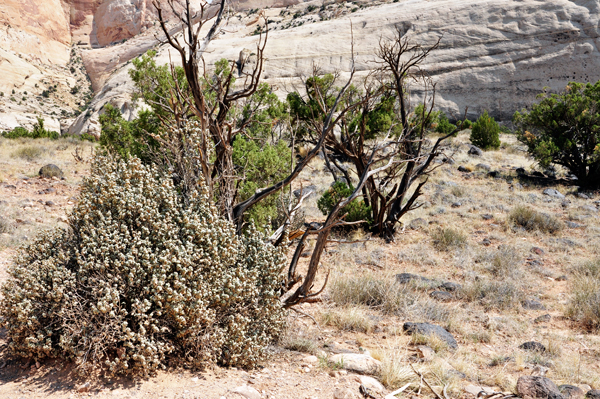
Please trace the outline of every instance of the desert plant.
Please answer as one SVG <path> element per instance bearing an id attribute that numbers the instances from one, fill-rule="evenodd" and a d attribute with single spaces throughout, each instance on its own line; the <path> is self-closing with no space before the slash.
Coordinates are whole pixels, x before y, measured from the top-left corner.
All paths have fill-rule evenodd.
<path id="1" fill-rule="evenodd" d="M 473 145 L 477 146 L 485 150 L 492 149 L 496 149 L 500 147 L 500 141 L 499 137 L 500 127 L 493 117 L 489 116 L 487 111 L 485 111 L 472 126 L 470 139 Z"/>
<path id="2" fill-rule="evenodd" d="M 600 185 L 600 114 L 599 110 L 600 102 L 600 81 L 594 84 L 587 84 L 571 82 L 564 91 L 558 94 L 550 94 L 546 92 L 540 95 L 541 101 L 537 104 L 533 104 L 530 111 L 525 110 L 515 113 L 513 120 L 518 129 L 518 139 L 528 146 L 528 151 L 544 168 L 552 163 L 563 166 L 576 176 L 583 184 L 596 186 Z"/>
<path id="3" fill-rule="evenodd" d="M 29 161 L 33 161 L 41 157 L 45 151 L 39 146 L 33 145 L 29 145 L 20 148 L 13 153 L 13 156 Z"/>
<path id="4" fill-rule="evenodd" d="M 341 330 L 354 331 L 366 333 L 371 333 L 374 327 L 374 323 L 365 310 L 361 307 L 351 306 L 353 307 L 347 307 L 340 309 L 329 309 L 320 314 L 323 324 L 336 327 Z"/>
<path id="5" fill-rule="evenodd" d="M 1 323 L 10 338 L 9 350 L 14 354 L 34 359 L 54 357 L 75 361 L 82 372 L 101 367 L 108 373 L 147 374 L 174 360 L 193 368 L 212 362 L 247 367 L 252 366 L 263 357 L 265 346 L 280 334 L 284 326 L 284 314 L 279 297 L 283 253 L 271 245 L 256 231 L 242 237 L 237 236 L 233 224 L 219 217 L 204 188 L 184 200 L 170 179 L 161 177 L 156 167 L 143 165 L 136 157 L 122 162 L 100 155 L 93 163 L 90 178 L 84 181 L 79 202 L 69 218 L 69 228 L 45 233 L 19 255 L 9 271 L 10 279 L 3 285 L 0 306 Z"/>
<path id="6" fill-rule="evenodd" d="M 343 199 L 349 197 L 355 190 L 352 185 L 348 186 L 344 181 L 336 181 L 329 189 L 325 191 L 321 198 L 316 202 L 319 209 L 324 215 L 328 215 L 337 203 L 338 203 Z M 341 209 L 340 214 L 347 215 L 344 220 L 347 222 L 368 221 L 370 218 L 371 209 L 360 199 L 355 199 Z"/>
<path id="7" fill-rule="evenodd" d="M 437 133 L 445 134 L 449 134 L 454 133 L 455 135 L 458 133 L 457 126 L 451 123 L 450 122 L 448 118 L 444 112 L 440 112 L 438 118 L 437 125 L 435 129 Z"/>
<path id="8" fill-rule="evenodd" d="M 464 299 L 468 301 L 474 301 L 479 302 L 482 306 L 488 310 L 494 309 L 498 310 L 517 309 L 524 298 L 524 294 L 521 288 L 515 283 L 509 280 L 503 281 L 488 281 L 483 279 L 479 279 L 464 286 L 459 294 Z"/>
<path id="9" fill-rule="evenodd" d="M 537 230 L 542 232 L 554 234 L 562 229 L 563 227 L 562 223 L 556 218 L 550 215 L 538 212 L 526 206 L 517 206 L 511 210 L 508 219 L 508 221 L 529 231 Z"/>
<path id="10" fill-rule="evenodd" d="M 448 227 L 446 228 L 438 228 L 432 233 L 432 237 L 434 241 L 434 246 L 440 250 L 447 251 L 453 248 L 458 248 L 463 247 L 466 243 L 467 238 L 465 234 L 460 231 Z"/>
<path id="11" fill-rule="evenodd" d="M 600 328 L 600 260 L 596 260 L 584 264 L 574 268 L 572 280 L 570 284 L 571 298 L 566 311 L 566 315 L 582 324 L 585 328 L 592 329 L 596 329 Z"/>
<path id="12" fill-rule="evenodd" d="M 0 234 L 3 233 L 8 233 L 12 232 L 13 228 L 13 226 L 9 221 L 9 220 L 1 216 L 0 217 Z"/>

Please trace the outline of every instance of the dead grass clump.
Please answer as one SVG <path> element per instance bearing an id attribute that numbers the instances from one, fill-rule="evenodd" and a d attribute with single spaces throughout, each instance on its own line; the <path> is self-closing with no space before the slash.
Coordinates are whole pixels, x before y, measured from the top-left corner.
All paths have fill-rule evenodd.
<path id="1" fill-rule="evenodd" d="M 45 150 L 39 146 L 33 145 L 29 145 L 18 149 L 18 150 L 13 153 L 13 157 L 21 158 L 28 161 L 32 161 L 40 158 L 44 154 Z"/>
<path id="2" fill-rule="evenodd" d="M 457 230 L 450 228 L 439 228 L 433 232 L 432 237 L 434 240 L 434 246 L 439 250 L 447 251 L 453 248 L 458 248 L 463 247 L 466 243 L 467 238 L 465 234 Z"/>
<path id="3" fill-rule="evenodd" d="M 592 329 L 600 329 L 600 258 L 598 260 L 586 263 L 575 268 L 573 272 L 573 277 L 570 285 L 571 293 L 571 299 L 566 311 L 566 315 L 582 324 L 585 328 Z"/>
<path id="4" fill-rule="evenodd" d="M 434 334 L 430 335 L 425 335 L 416 333 L 411 336 L 411 343 L 414 345 L 425 345 L 433 349 L 436 353 L 440 353 L 448 350 L 448 344 L 444 341 Z"/>
<path id="5" fill-rule="evenodd" d="M 463 187 L 457 186 L 453 186 L 450 191 L 454 196 L 459 198 L 464 196 L 465 194 L 465 190 Z"/>
<path id="6" fill-rule="evenodd" d="M 373 331 L 375 323 L 364 309 L 360 307 L 346 307 L 341 309 L 331 309 L 326 311 L 321 314 L 321 319 L 323 324 L 336 327 L 341 330 L 361 332 L 364 333 L 369 333 Z"/>
<path id="7" fill-rule="evenodd" d="M 511 281 L 488 281 L 480 279 L 463 287 L 461 294 L 462 298 L 471 302 L 478 302 L 488 310 L 493 309 L 498 310 L 517 309 L 524 297 L 522 289 Z"/>
<path id="8" fill-rule="evenodd" d="M 299 336 L 287 336 L 283 338 L 281 343 L 283 347 L 287 349 L 304 353 L 315 354 L 317 350 L 318 346 L 314 340 L 307 337 Z"/>
<path id="9" fill-rule="evenodd" d="M 550 215 L 538 212 L 526 206 L 516 206 L 511 212 L 509 216 L 509 222 L 514 225 L 519 226 L 528 231 L 532 231 L 537 230 L 546 233 L 555 234 L 563 228 L 563 224 L 556 218 Z"/>
<path id="10" fill-rule="evenodd" d="M 505 245 L 501 245 L 497 251 L 493 252 L 489 259 L 489 265 L 488 269 L 493 276 L 500 277 L 518 277 L 521 273 L 521 257 L 517 250 L 513 247 Z"/>
<path id="11" fill-rule="evenodd" d="M 0 234 L 5 233 L 10 233 L 13 231 L 14 227 L 8 220 L 0 216 Z"/>
<path id="12" fill-rule="evenodd" d="M 395 314 L 441 322 L 448 322 L 453 314 L 449 307 L 431 300 L 428 296 L 410 284 L 396 284 L 394 276 L 380 276 L 373 273 L 356 276 L 339 276 L 330 283 L 329 288 L 331 299 L 339 305 L 344 306 L 365 306 L 382 312 L 386 314 Z"/>

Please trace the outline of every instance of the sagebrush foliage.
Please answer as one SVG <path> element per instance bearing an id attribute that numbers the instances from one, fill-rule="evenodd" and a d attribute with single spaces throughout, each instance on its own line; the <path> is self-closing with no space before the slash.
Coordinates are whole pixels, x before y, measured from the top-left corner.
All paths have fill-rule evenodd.
<path id="1" fill-rule="evenodd" d="M 170 179 L 161 177 L 153 166 L 144 165 L 135 156 L 124 162 L 99 156 L 93 165 L 91 177 L 84 182 L 80 201 L 69 217 L 69 230 L 60 229 L 44 234 L 19 255 L 9 272 L 11 278 L 3 285 L 0 311 L 3 326 L 11 339 L 9 347 L 14 354 L 35 359 L 55 357 L 76 361 L 82 371 L 102 367 L 109 373 L 146 374 L 164 366 L 171 360 L 195 367 L 211 362 L 244 367 L 253 366 L 263 357 L 266 345 L 279 335 L 284 326 L 284 314 L 279 301 L 280 271 L 284 254 L 264 241 L 256 231 L 239 238 L 232 224 L 219 217 L 206 192 L 196 192 L 185 205 Z"/>

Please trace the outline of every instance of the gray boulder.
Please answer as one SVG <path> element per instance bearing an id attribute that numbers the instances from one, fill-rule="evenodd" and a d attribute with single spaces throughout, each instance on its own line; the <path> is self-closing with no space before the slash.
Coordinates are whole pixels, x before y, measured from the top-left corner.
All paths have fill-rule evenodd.
<path id="1" fill-rule="evenodd" d="M 573 385 L 565 384 L 558 386 L 558 388 L 561 393 L 564 397 L 566 399 L 582 399 L 584 396 L 584 391 L 578 387 Z"/>
<path id="2" fill-rule="evenodd" d="M 543 193 L 544 194 L 551 197 L 559 199 L 564 199 L 565 197 L 565 196 L 555 189 L 548 188 L 544 190 Z"/>
<path id="3" fill-rule="evenodd" d="M 57 166 L 53 164 L 49 164 L 44 166 L 39 170 L 39 176 L 43 178 L 50 178 L 55 177 L 60 178 L 64 177 L 64 174 L 62 170 Z"/>
<path id="4" fill-rule="evenodd" d="M 538 352 L 542 353 L 546 351 L 546 349 L 544 345 L 538 342 L 534 341 L 529 341 L 524 343 L 519 346 L 519 349 L 521 349 L 529 351 Z"/>
<path id="5" fill-rule="evenodd" d="M 428 336 L 436 336 L 447 344 L 449 348 L 453 349 L 457 349 L 458 347 L 457 341 L 455 339 L 448 331 L 443 328 L 439 326 L 428 323 L 418 323 L 406 322 L 403 326 L 403 330 L 410 335 L 417 334 Z"/>
<path id="6" fill-rule="evenodd" d="M 592 389 L 587 392 L 585 396 L 586 399 L 600 399 L 600 390 L 596 389 Z"/>
<path id="7" fill-rule="evenodd" d="M 474 156 L 483 156 L 483 151 L 479 148 L 473 145 L 471 145 L 469 149 L 468 154 Z"/>

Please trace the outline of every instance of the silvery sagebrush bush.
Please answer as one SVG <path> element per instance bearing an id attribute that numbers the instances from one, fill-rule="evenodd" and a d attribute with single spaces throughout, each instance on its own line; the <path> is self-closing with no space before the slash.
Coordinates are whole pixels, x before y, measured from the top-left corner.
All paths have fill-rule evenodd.
<path id="1" fill-rule="evenodd" d="M 279 298 L 283 253 L 264 241 L 262 236 L 253 229 L 241 237 L 236 236 L 233 224 L 219 217 L 206 192 L 196 192 L 185 205 L 170 179 L 162 177 L 154 166 L 145 166 L 134 156 L 126 161 L 98 155 L 92 166 L 91 177 L 84 181 L 79 202 L 69 217 L 69 228 L 44 233 L 18 255 L 9 272 L 11 278 L 3 285 L 0 311 L 3 326 L 7 329 L 12 353 L 32 359 L 59 358 L 74 360 L 80 371 L 103 369 L 108 373 L 147 374 L 172 362 L 198 368 L 212 362 L 250 368 L 264 357 L 266 345 L 278 336 L 284 328 L 284 313 Z"/>

